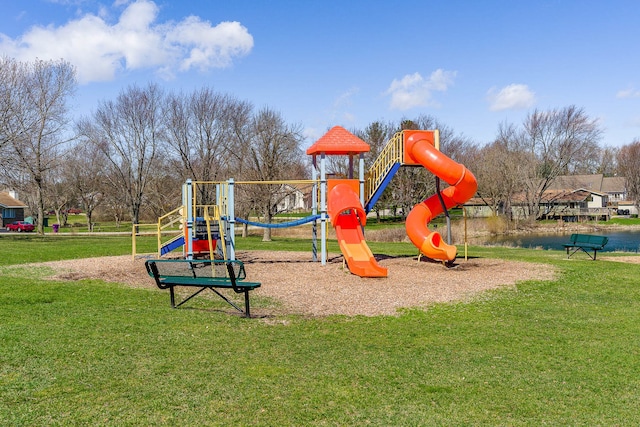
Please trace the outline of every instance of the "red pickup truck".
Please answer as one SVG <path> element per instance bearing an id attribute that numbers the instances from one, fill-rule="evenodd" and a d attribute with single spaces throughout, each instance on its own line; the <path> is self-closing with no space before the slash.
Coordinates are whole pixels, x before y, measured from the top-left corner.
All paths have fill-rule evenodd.
<path id="1" fill-rule="evenodd" d="M 23 221 L 16 221 L 14 222 L 6 225 L 6 229 L 7 231 L 28 232 L 34 231 L 35 227 L 33 224 L 27 223 Z"/>

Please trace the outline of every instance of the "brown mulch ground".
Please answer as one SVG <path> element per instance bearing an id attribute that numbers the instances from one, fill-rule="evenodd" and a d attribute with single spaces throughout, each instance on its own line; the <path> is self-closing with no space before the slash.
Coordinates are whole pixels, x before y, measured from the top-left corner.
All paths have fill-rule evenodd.
<path id="1" fill-rule="evenodd" d="M 389 273 L 387 278 L 361 278 L 351 274 L 343 266 L 343 256 L 331 253 L 326 266 L 311 261 L 311 253 L 257 251 L 239 252 L 236 257 L 245 262 L 249 281 L 260 281 L 263 285 L 251 295 L 273 298 L 277 303 L 265 308 L 254 306 L 251 314 L 267 316 L 292 313 L 313 316 L 324 316 L 333 314 L 374 316 L 373 315 L 397 315 L 398 309 L 415 307 L 424 308 L 434 303 L 467 299 L 483 291 L 513 285 L 517 282 L 528 280 L 551 280 L 555 272 L 546 265 L 482 258 L 458 259 L 453 268 L 425 259 L 417 261 L 416 257 L 380 257 L 378 261 L 383 266 L 388 268 Z M 118 256 L 42 263 L 57 272 L 52 278 L 66 280 L 78 280 L 90 278 L 120 283 L 135 287 L 157 288 L 146 272 L 143 258 L 134 259 L 130 256 Z"/>

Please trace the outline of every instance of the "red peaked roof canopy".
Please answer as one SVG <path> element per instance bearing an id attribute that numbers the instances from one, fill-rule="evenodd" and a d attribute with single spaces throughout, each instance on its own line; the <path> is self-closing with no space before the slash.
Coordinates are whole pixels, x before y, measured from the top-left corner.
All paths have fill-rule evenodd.
<path id="1" fill-rule="evenodd" d="M 368 144 L 339 125 L 332 128 L 323 136 L 307 149 L 306 153 L 309 155 L 313 155 L 322 153 L 336 155 L 344 155 L 362 153 L 371 151 Z"/>

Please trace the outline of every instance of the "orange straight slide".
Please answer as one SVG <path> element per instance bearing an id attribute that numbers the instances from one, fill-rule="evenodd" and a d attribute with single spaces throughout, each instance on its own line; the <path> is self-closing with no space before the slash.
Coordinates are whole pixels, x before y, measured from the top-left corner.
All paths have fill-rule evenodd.
<path id="1" fill-rule="evenodd" d="M 366 224 L 366 214 L 355 191 L 348 184 L 338 184 L 330 190 L 328 197 L 328 213 L 335 229 L 338 242 L 351 273 L 363 277 L 387 277 L 387 269 L 378 264 L 364 238 L 362 229 Z"/>
<path id="2" fill-rule="evenodd" d="M 457 206 L 466 202 L 474 195 L 477 189 L 477 181 L 473 174 L 464 166 L 454 161 L 436 149 L 431 141 L 427 132 L 416 131 L 409 133 L 404 143 L 405 154 L 411 162 L 422 165 L 435 175 L 451 185 L 440 193 L 447 209 Z M 435 260 L 452 261 L 456 258 L 457 248 L 444 242 L 439 232 L 433 232 L 427 228 L 427 224 L 435 217 L 445 211 L 437 194 L 416 205 L 408 214 L 405 225 L 407 234 L 414 245 L 426 256 Z"/>

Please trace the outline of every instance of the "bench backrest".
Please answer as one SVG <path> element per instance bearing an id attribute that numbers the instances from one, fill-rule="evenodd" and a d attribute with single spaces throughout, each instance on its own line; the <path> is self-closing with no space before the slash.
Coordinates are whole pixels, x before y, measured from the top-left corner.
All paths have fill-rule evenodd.
<path id="1" fill-rule="evenodd" d="M 583 234 L 574 233 L 576 234 L 572 234 L 570 239 L 573 244 L 587 244 L 596 245 L 604 247 L 608 241 L 608 237 L 606 236 Z"/>
<path id="2" fill-rule="evenodd" d="M 246 279 L 246 274 L 243 262 L 238 260 L 198 260 L 176 259 L 163 259 L 159 260 L 147 260 L 145 264 L 148 274 L 156 279 L 167 277 L 181 277 L 204 278 L 226 280 L 230 280 L 230 275 L 233 274 L 235 280 L 240 281 Z"/>

